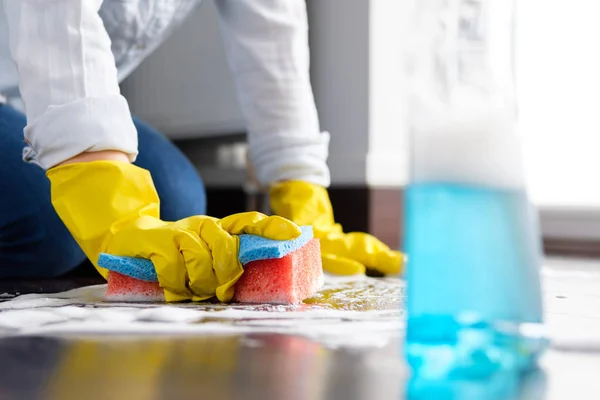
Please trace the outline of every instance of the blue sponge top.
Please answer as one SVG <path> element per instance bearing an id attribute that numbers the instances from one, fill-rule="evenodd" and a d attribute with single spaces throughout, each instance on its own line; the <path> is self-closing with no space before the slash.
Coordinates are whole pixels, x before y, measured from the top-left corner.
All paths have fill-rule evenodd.
<path id="1" fill-rule="evenodd" d="M 264 238 L 259 236 L 244 234 L 239 236 L 240 242 L 238 259 L 244 265 L 252 261 L 281 258 L 294 251 L 299 249 L 308 243 L 313 237 L 313 231 L 311 226 L 301 226 L 302 233 L 298 238 L 286 241 L 278 241 Z M 155 282 L 159 280 L 152 261 L 142 258 L 132 257 L 116 256 L 104 253 L 101 253 L 98 260 L 98 266 L 141 280 Z"/>
<path id="2" fill-rule="evenodd" d="M 311 226 L 301 226 L 302 234 L 297 238 L 292 240 L 282 241 L 273 240 L 258 236 L 245 234 L 239 236 L 240 242 L 238 260 L 244 265 L 250 262 L 260 260 L 281 258 L 294 251 L 299 249 L 308 243 L 313 237 L 313 230 Z"/>
<path id="3" fill-rule="evenodd" d="M 98 260 L 98 265 L 108 270 L 113 271 L 144 281 L 157 282 L 158 278 L 153 264 L 151 260 L 143 258 L 119 256 L 109 255 L 111 254 L 101 253 Z"/>

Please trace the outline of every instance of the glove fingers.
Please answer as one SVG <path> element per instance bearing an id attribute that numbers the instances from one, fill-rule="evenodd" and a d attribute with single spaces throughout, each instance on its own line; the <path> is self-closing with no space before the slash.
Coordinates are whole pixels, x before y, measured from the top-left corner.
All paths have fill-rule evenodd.
<path id="1" fill-rule="evenodd" d="M 259 221 L 255 224 L 248 227 L 247 232 L 248 233 L 261 236 L 269 239 L 278 240 L 288 240 L 295 239 L 301 235 L 301 230 L 299 226 L 288 220 L 279 216 L 269 216 Z"/>
<path id="2" fill-rule="evenodd" d="M 360 232 L 353 232 L 330 239 L 326 239 L 322 240 L 322 247 L 325 252 L 332 253 L 344 257 L 349 258 L 385 274 L 397 274 L 401 272 L 404 258 L 402 254 L 398 251 L 392 250 L 384 243 L 375 237 L 369 234 Z"/>
<path id="3" fill-rule="evenodd" d="M 215 289 L 218 285 L 218 281 L 213 268 L 213 257 L 208 245 L 196 235 L 192 233 L 181 236 L 180 247 L 180 251 L 183 256 L 189 281 L 189 288 L 193 294 L 196 301 L 205 300 L 213 297 L 215 293 Z"/>
<path id="4" fill-rule="evenodd" d="M 381 251 L 376 254 L 376 262 L 373 268 L 384 274 L 389 275 L 395 275 L 400 274 L 403 270 L 405 257 L 400 251 L 394 250 L 388 250 L 386 251 Z"/>
<path id="5" fill-rule="evenodd" d="M 230 301 L 233 296 L 233 286 L 244 271 L 238 260 L 239 237 L 229 234 L 221 225 L 220 220 L 211 217 L 199 216 L 193 216 L 179 221 L 175 225 L 180 229 L 190 233 L 201 245 L 197 245 L 194 241 L 188 242 L 189 246 L 182 244 L 182 250 L 185 260 L 190 282 L 190 288 L 194 294 L 194 300 L 202 300 L 212 297 L 216 294 L 219 300 L 225 302 Z M 259 213 L 245 213 L 239 216 L 244 220 L 259 220 L 267 217 Z M 231 226 L 240 222 L 232 215 L 227 223 Z"/>
<path id="6" fill-rule="evenodd" d="M 301 233 L 300 228 L 294 223 L 284 218 L 277 216 L 269 216 L 256 212 L 249 212 L 245 213 L 234 214 L 220 220 L 220 224 L 223 229 L 232 235 L 251 234 L 262 236 L 274 240 L 288 240 L 297 238 Z"/>
<path id="7" fill-rule="evenodd" d="M 192 294 L 187 287 L 188 278 L 184 257 L 179 250 L 180 235 L 185 234 L 191 236 L 190 240 L 194 240 L 194 235 L 184 231 L 174 232 L 170 225 L 147 230 L 134 226 L 119 231 L 112 239 L 107 249 L 108 253 L 116 255 L 139 257 L 150 259 L 153 263 L 161 286 L 165 291 L 166 301 L 178 301 L 192 298 Z M 131 237 L 135 237 L 135 243 L 133 246 Z M 196 245 L 200 246 L 198 237 Z"/>
<path id="8" fill-rule="evenodd" d="M 384 243 L 370 234 L 354 232 L 347 235 L 347 240 L 350 240 L 350 249 L 358 249 L 351 252 L 357 255 L 357 260 L 363 263 L 367 266 L 385 274 L 398 274 L 401 272 L 404 258 L 400 252 L 396 250 L 392 250 Z"/>
<path id="9" fill-rule="evenodd" d="M 366 270 L 364 265 L 352 259 L 344 257 L 329 253 L 323 253 L 321 254 L 323 269 L 327 272 L 338 275 L 346 275 L 365 274 Z"/>
<path id="10" fill-rule="evenodd" d="M 233 296 L 233 286 L 242 274 L 243 269 L 238 259 L 239 241 L 239 237 L 229 234 L 217 220 L 206 220 L 201 226 L 198 233 L 201 240 L 205 242 L 212 255 L 212 269 L 215 275 L 217 283 L 215 286 L 217 298 L 221 301 L 225 302 L 230 301 Z"/>

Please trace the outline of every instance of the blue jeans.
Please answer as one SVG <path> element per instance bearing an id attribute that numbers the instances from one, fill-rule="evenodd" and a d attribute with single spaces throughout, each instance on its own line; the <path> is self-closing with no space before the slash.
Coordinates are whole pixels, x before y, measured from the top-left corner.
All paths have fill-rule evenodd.
<path id="1" fill-rule="evenodd" d="M 55 212 L 50 202 L 50 185 L 44 171 L 39 166 L 22 162 L 22 150 L 24 146 L 23 130 L 26 124 L 25 115 L 8 106 L 0 105 L 0 278 L 43 278 L 59 276 L 75 268 L 85 260 L 84 254 Z M 193 215 L 206 214 L 206 201 L 204 185 L 195 168 L 171 142 L 151 127 L 134 118 L 139 140 L 139 156 L 134 164 L 150 171 L 160 198 L 161 218 L 170 222 Z"/>

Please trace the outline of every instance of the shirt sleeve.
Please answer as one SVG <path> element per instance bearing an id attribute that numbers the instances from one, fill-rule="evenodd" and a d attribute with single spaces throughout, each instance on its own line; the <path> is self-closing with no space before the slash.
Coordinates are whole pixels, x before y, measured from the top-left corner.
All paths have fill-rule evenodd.
<path id="1" fill-rule="evenodd" d="M 215 1 L 219 14 L 220 24 L 228 61 L 235 83 L 242 112 L 246 120 L 249 138 L 249 155 L 259 182 L 264 185 L 283 180 L 302 180 L 325 186 L 330 184 L 330 175 L 326 162 L 328 154 L 329 136 L 328 132 L 321 132 L 309 75 L 309 56 L 307 15 L 305 0 L 257 0 L 251 1 L 229 0 Z"/>
<path id="2" fill-rule="evenodd" d="M 98 14 L 102 0 L 3 0 L 8 23 L 11 53 L 19 71 L 20 91 L 26 108 L 27 124 L 24 133 L 34 159 L 44 168 L 48 169 L 83 152 L 115 150 L 127 153 L 132 162 L 137 154 L 137 135 L 126 99 L 120 94 L 115 64 L 109 37 Z"/>

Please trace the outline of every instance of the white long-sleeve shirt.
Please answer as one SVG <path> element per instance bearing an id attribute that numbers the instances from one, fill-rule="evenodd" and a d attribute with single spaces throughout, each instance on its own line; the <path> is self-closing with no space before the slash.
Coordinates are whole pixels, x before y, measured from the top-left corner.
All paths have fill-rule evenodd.
<path id="1" fill-rule="evenodd" d="M 0 69 L 0 92 L 15 94 L 17 83 L 26 109 L 27 123 L 24 134 L 30 149 L 27 154 L 46 169 L 85 151 L 118 150 L 127 153 L 133 162 L 137 154 L 137 133 L 133 124 L 127 102 L 120 94 L 118 83 L 163 41 L 163 40 L 201 0 L 2 0 L 10 39 L 10 50 L 19 75 L 11 73 L 11 65 L 7 63 L 6 41 L 0 29 Z M 326 132 L 321 132 L 309 78 L 308 27 L 304 0 L 216 0 L 227 56 L 237 89 L 240 105 L 247 124 L 250 157 L 258 179 L 264 185 L 280 180 L 293 179 L 304 180 L 325 186 L 329 185 L 329 171 L 326 164 L 329 136 Z"/>

